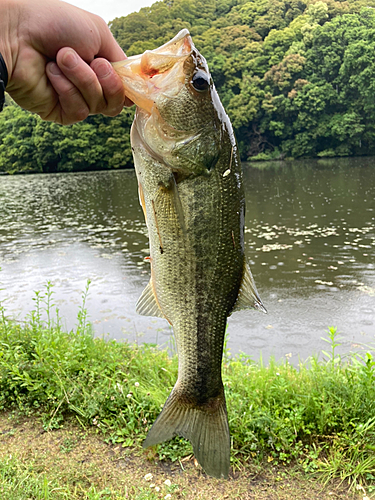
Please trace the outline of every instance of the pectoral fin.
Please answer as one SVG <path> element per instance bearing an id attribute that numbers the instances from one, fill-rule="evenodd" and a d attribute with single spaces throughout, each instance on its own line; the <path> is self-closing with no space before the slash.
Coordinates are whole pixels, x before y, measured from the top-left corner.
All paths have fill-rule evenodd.
<path id="1" fill-rule="evenodd" d="M 138 187 L 139 199 L 144 215 L 146 224 L 147 226 L 147 217 L 145 199 L 143 190 L 141 182 L 140 184 L 139 182 Z"/>
<path id="2" fill-rule="evenodd" d="M 181 202 L 176 180 L 176 179 L 173 175 L 172 186 L 172 194 L 173 192 L 174 205 L 178 220 L 183 233 L 186 234 L 186 228 L 185 224 L 183 208 Z"/>
<path id="3" fill-rule="evenodd" d="M 244 269 L 243 278 L 238 297 L 232 312 L 244 309 L 252 308 L 257 309 L 267 314 L 267 311 L 263 305 L 258 293 L 249 265 L 245 262 Z"/>
<path id="4" fill-rule="evenodd" d="M 173 175 L 172 175 L 168 184 L 166 185 L 160 185 L 154 201 L 157 212 L 162 214 L 168 219 L 168 228 L 169 232 L 174 232 L 179 233 L 181 230 L 183 234 L 186 234 L 186 230 L 183 209 L 180 198 L 176 181 Z"/>
<path id="5" fill-rule="evenodd" d="M 157 299 L 154 293 L 151 278 L 148 284 L 142 293 L 136 305 L 136 312 L 141 315 L 146 316 L 152 316 L 159 317 L 165 319 L 165 317 L 159 306 Z"/>

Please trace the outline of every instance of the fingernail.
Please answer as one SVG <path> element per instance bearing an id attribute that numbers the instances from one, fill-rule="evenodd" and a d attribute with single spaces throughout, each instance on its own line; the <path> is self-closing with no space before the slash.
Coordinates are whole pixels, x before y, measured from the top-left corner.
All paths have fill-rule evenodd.
<path id="1" fill-rule="evenodd" d="M 95 70 L 96 73 L 99 78 L 104 78 L 110 74 L 111 66 L 108 62 L 104 61 L 101 61 L 97 66 Z"/>
<path id="2" fill-rule="evenodd" d="M 61 72 L 57 64 L 53 62 L 52 62 L 48 64 L 48 69 L 50 73 L 57 76 L 61 75 Z"/>
<path id="3" fill-rule="evenodd" d="M 76 53 L 72 50 L 68 50 L 64 55 L 62 59 L 62 62 L 64 66 L 68 69 L 73 69 L 77 66 L 78 62 L 78 58 Z"/>

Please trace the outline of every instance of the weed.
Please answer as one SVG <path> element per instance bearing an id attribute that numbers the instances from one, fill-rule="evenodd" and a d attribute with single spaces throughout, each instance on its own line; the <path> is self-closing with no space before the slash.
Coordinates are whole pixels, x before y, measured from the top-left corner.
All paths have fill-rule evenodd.
<path id="1" fill-rule="evenodd" d="M 344 359 L 336 354 L 339 341 L 337 330 L 331 326 L 327 332 L 330 351 L 324 352 L 326 359 L 310 358 L 296 368 L 287 362 L 277 363 L 272 358 L 267 366 L 244 355 L 230 357 L 226 348 L 223 366 L 223 378 L 226 394 L 232 443 L 232 465 L 236 468 L 249 461 L 259 465 L 264 460 L 277 464 L 297 463 L 304 471 L 322 474 L 325 480 L 336 477 L 356 485 L 374 486 L 375 455 L 375 361 L 370 350 L 365 355 L 351 354 Z M 150 345 L 133 346 L 126 343 L 93 338 L 87 318 L 85 303 L 89 288 L 89 282 L 84 292 L 75 330 L 68 332 L 62 331 L 57 312 L 53 313 L 53 286 L 48 282 L 45 292 L 35 294 L 34 308 L 24 325 L 8 320 L 2 308 L 0 318 L 0 409 L 16 409 L 25 414 L 41 414 L 46 429 L 59 428 L 69 414 L 74 416 L 82 427 L 92 426 L 110 443 L 122 443 L 122 447 L 139 447 L 162 407 L 177 378 L 177 357 Z M 150 458 L 178 460 L 193 453 L 190 444 L 181 437 L 147 451 Z M 62 445 L 67 453 L 75 443 L 71 441 Z"/>
<path id="2" fill-rule="evenodd" d="M 322 354 L 326 355 L 333 368 L 336 363 L 341 363 L 341 356 L 336 356 L 336 348 L 342 344 L 338 341 L 343 339 L 339 336 L 337 332 L 337 327 L 329 327 L 328 332 L 328 338 L 322 337 L 320 338 L 329 344 L 332 350 L 329 352 L 322 350 Z"/>
<path id="3" fill-rule="evenodd" d="M 64 453 L 69 453 L 76 447 L 77 443 L 78 442 L 74 439 L 70 438 L 65 438 L 63 442 L 63 443 L 60 444 L 60 450 Z"/>

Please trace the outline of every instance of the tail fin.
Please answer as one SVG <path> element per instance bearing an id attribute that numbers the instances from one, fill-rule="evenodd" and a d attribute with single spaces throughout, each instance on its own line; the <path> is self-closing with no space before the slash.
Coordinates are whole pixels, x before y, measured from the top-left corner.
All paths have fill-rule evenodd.
<path id="1" fill-rule="evenodd" d="M 224 393 L 209 405 L 197 406 L 186 403 L 186 399 L 173 389 L 160 414 L 154 423 L 143 444 L 144 448 L 169 440 L 178 435 L 189 440 L 192 444 L 196 459 L 208 475 L 218 478 L 227 478 L 230 464 L 230 438 L 225 399 Z"/>

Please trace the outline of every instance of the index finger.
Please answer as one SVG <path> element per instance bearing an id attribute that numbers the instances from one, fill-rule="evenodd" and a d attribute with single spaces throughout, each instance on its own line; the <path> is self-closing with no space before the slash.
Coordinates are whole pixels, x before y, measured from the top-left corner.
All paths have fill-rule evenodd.
<path id="1" fill-rule="evenodd" d="M 121 80 L 114 70 L 110 63 L 104 59 L 98 58 L 93 61 L 90 66 L 95 73 L 101 86 L 105 101 L 106 106 L 99 111 L 102 113 L 109 116 L 115 116 L 121 112 L 125 102 L 125 90 Z"/>
<path id="2" fill-rule="evenodd" d="M 100 17 L 97 26 L 99 29 L 99 33 L 101 40 L 100 47 L 96 57 L 104 58 L 111 62 L 121 61 L 127 58 L 125 53 L 119 45 L 115 39 L 107 25 L 103 19 Z"/>

